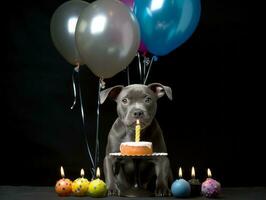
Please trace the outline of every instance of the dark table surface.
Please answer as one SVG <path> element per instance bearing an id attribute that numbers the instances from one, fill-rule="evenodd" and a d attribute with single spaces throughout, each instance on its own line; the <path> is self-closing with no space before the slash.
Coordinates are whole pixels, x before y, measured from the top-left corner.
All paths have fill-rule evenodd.
<path id="1" fill-rule="evenodd" d="M 87 196 L 85 197 L 76 197 L 72 196 L 66 197 L 58 197 L 54 191 L 54 187 L 42 187 L 22 186 L 0 186 L 0 200 L 58 200 L 56 199 L 64 200 L 62 199 L 70 200 L 93 199 L 93 198 Z M 266 187 L 245 187 L 241 188 L 222 188 L 222 192 L 220 197 L 218 199 L 242 200 L 266 200 Z M 135 199 L 172 199 L 176 199 L 173 197 L 152 197 L 148 198 L 132 198 Z M 103 199 L 114 199 L 112 200 L 121 199 L 125 199 L 125 197 L 107 197 Z M 186 198 L 186 200 L 193 199 L 197 200 L 204 199 L 208 199 L 204 197 L 196 197 L 194 198 Z"/>

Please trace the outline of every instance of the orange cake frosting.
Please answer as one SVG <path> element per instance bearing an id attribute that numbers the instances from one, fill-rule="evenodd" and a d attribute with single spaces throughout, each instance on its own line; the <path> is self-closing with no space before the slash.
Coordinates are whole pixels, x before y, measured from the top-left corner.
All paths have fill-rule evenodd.
<path id="1" fill-rule="evenodd" d="M 151 155 L 153 153 L 152 144 L 151 142 L 142 141 L 140 142 L 125 142 L 121 143 L 120 147 L 120 151 L 122 155 L 131 155 L 129 156 L 138 155 Z"/>

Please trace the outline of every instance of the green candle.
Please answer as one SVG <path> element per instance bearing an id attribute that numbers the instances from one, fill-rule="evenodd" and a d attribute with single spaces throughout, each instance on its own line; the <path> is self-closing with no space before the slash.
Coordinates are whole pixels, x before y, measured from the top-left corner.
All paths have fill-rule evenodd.
<path id="1" fill-rule="evenodd" d="M 191 170 L 191 177 L 192 177 L 189 181 L 191 188 L 191 196 L 200 196 L 201 192 L 201 184 L 198 178 L 197 180 L 195 177 L 195 170 L 194 165 Z"/>
<path id="2" fill-rule="evenodd" d="M 96 177 L 97 177 L 96 179 L 91 181 L 89 187 L 88 192 L 91 197 L 105 197 L 107 193 L 107 187 L 104 181 L 100 179 L 100 171 L 98 166 L 96 173 Z"/>

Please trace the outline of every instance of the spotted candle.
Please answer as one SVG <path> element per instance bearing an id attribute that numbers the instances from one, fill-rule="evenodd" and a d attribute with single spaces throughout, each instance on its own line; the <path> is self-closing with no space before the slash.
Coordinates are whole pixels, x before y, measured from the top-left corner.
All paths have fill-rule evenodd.
<path id="1" fill-rule="evenodd" d="M 207 172 L 208 176 L 208 177 L 202 184 L 201 189 L 202 195 L 204 195 L 206 197 L 210 198 L 214 198 L 218 196 L 220 194 L 221 190 L 221 184 L 217 181 L 210 177 L 212 176 L 211 173 L 210 169 L 208 168 Z"/>
<path id="2" fill-rule="evenodd" d="M 90 182 L 89 183 L 88 179 L 84 178 L 84 171 L 85 170 L 81 169 L 81 178 L 78 178 L 73 182 L 72 187 L 72 191 L 75 196 L 84 196 L 88 194 L 88 190 Z"/>
<path id="3" fill-rule="evenodd" d="M 62 166 L 61 166 L 60 170 L 61 172 L 61 176 L 62 178 L 56 182 L 55 189 L 56 193 L 60 196 L 69 196 L 72 192 L 72 181 L 69 179 L 65 178 L 64 170 Z"/>
<path id="4" fill-rule="evenodd" d="M 104 181 L 100 179 L 100 171 L 99 166 L 96 171 L 96 177 L 98 177 L 94 180 L 92 180 L 89 186 L 89 190 L 88 191 L 90 196 L 93 197 L 105 197 L 107 193 L 107 187 Z"/>

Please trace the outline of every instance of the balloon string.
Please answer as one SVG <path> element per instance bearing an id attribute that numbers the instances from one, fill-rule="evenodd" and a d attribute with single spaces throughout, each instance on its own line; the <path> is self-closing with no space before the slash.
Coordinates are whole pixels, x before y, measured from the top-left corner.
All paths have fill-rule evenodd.
<path id="1" fill-rule="evenodd" d="M 79 64 L 77 64 L 77 66 L 73 69 L 72 76 L 72 82 L 73 92 L 74 100 L 72 105 L 71 108 L 72 109 L 75 107 L 77 98 L 76 88 L 75 79 L 75 75 L 77 71 L 78 73 L 79 69 Z"/>
<path id="2" fill-rule="evenodd" d="M 147 63 L 146 65 L 147 61 L 147 58 L 144 54 L 143 65 L 143 79 L 146 75 L 146 69 Z"/>
<path id="3" fill-rule="evenodd" d="M 137 54 L 138 59 L 139 71 L 140 79 L 141 83 L 143 81 L 142 70 L 142 69 L 140 57 L 139 51 Z"/>
<path id="4" fill-rule="evenodd" d="M 148 70 L 144 80 L 144 83 L 145 85 L 148 78 L 151 68 L 151 67 L 153 63 L 153 60 L 157 57 L 153 56 L 149 64 Z"/>
<path id="5" fill-rule="evenodd" d="M 127 84 L 130 85 L 130 76 L 129 65 L 127 68 Z"/>
<path id="6" fill-rule="evenodd" d="M 80 76 L 78 76 L 79 80 L 78 78 L 79 82 L 79 90 L 80 106 L 81 114 L 82 118 L 83 132 L 85 139 L 86 147 L 89 154 L 90 160 L 92 165 L 92 169 L 91 172 L 93 169 L 94 173 L 96 171 L 95 166 L 95 164 L 93 160 L 90 148 L 88 142 L 88 137 L 86 133 L 85 121 L 84 112 L 83 102 L 82 98 L 82 94 L 80 84 Z M 78 70 L 78 75 L 80 75 L 79 71 Z M 93 174 L 92 175 L 93 177 Z"/>
<path id="7" fill-rule="evenodd" d="M 143 65 L 143 77 L 145 78 L 147 74 L 147 66 L 149 66 L 150 62 L 150 60 L 148 56 L 147 58 L 144 54 Z M 143 82 L 144 84 L 144 81 Z"/>
<path id="8" fill-rule="evenodd" d="M 100 93 L 101 89 L 105 88 L 105 83 L 102 78 L 99 79 L 98 88 L 98 95 L 97 108 L 97 112 L 96 129 L 96 138 L 95 155 L 95 165 L 98 166 L 99 160 L 99 126 L 100 110 Z M 96 174 L 94 174 L 94 177 L 96 177 Z"/>

